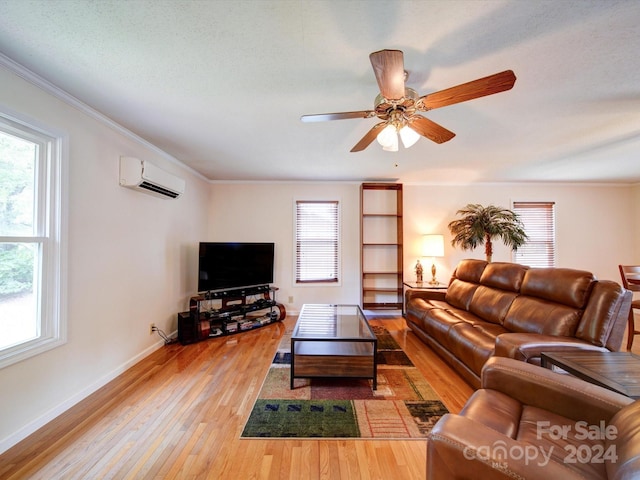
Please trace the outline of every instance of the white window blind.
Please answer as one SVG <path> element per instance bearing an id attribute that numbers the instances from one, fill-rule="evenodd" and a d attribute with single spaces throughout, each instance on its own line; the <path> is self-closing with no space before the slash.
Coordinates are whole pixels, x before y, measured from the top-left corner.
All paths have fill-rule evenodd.
<path id="1" fill-rule="evenodd" d="M 533 267 L 555 267 L 555 206 L 554 202 L 514 202 L 513 206 L 514 212 L 518 214 L 524 225 L 525 231 L 528 237 L 527 243 L 518 249 L 514 254 L 514 258 L 516 262 Z"/>
<path id="2" fill-rule="evenodd" d="M 296 201 L 296 268 L 295 273 L 296 283 L 317 282 L 338 282 L 339 242 L 339 205 L 337 201 Z"/>

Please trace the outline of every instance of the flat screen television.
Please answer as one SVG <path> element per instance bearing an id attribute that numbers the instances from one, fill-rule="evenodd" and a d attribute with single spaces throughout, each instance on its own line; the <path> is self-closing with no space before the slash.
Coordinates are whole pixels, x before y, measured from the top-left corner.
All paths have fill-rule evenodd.
<path id="1" fill-rule="evenodd" d="M 209 242 L 201 242 L 199 246 L 198 291 L 202 292 L 214 290 L 220 290 L 258 285 L 264 285 L 273 283 L 274 273 L 274 243 Z"/>

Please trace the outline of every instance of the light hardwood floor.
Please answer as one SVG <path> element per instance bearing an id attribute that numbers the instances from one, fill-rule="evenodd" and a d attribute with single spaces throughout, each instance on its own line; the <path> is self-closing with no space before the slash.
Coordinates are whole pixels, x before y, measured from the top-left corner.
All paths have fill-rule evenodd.
<path id="1" fill-rule="evenodd" d="M 292 328 L 296 318 L 288 317 L 284 322 L 252 331 L 187 346 L 174 344 L 161 348 L 98 391 L 17 445 L 0 456 L 0 479 L 170 479 L 175 478 L 246 479 L 419 479 L 425 477 L 426 441 L 314 440 L 258 440 L 240 439 L 240 435 L 280 339 L 286 328 Z M 458 411 L 473 390 L 407 329 L 403 319 L 396 317 L 371 322 L 385 326 L 390 331 L 440 395 L 450 411 Z"/>
<path id="2" fill-rule="evenodd" d="M 295 317 L 289 317 L 283 322 L 252 331 L 187 346 L 174 344 L 163 347 L 26 439 L 0 456 L 0 478 L 5 479 L 236 479 L 423 479 L 426 475 L 426 441 L 241 439 L 240 435 L 263 381 L 281 336 L 295 324 Z M 385 326 L 432 385 L 450 411 L 458 412 L 473 390 L 438 357 L 409 331 L 401 317 L 372 319 L 371 323 Z"/>

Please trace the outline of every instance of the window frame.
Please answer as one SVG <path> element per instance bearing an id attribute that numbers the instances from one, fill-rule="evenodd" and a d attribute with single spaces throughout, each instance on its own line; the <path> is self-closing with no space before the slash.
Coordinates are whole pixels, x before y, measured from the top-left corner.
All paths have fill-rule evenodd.
<path id="1" fill-rule="evenodd" d="M 341 201 L 334 199 L 295 199 L 293 206 L 293 217 L 294 222 L 293 235 L 293 242 L 294 246 L 293 251 L 293 282 L 294 286 L 341 286 L 341 251 L 342 247 L 341 236 Z M 298 211 L 298 205 L 301 204 L 331 204 L 336 205 L 336 230 L 337 236 L 336 240 L 335 275 L 335 279 L 321 279 L 299 280 L 298 275 L 299 268 L 298 241 L 298 224 L 299 220 Z"/>
<path id="2" fill-rule="evenodd" d="M 38 337 L 0 349 L 0 369 L 62 345 L 67 342 L 67 289 L 66 277 L 67 263 L 66 234 L 68 197 L 66 191 L 68 175 L 67 170 L 68 138 L 64 133 L 18 114 L 2 109 L 0 113 L 0 128 L 4 133 L 38 144 L 38 157 L 35 174 L 34 197 L 35 222 L 33 235 L 29 236 L 0 236 L 0 243 L 13 243 L 38 244 L 37 273 L 34 283 L 35 293 Z"/>
<path id="3" fill-rule="evenodd" d="M 542 268 L 555 267 L 557 262 L 556 257 L 557 246 L 556 243 L 556 221 L 555 202 L 551 201 L 513 201 L 512 204 L 513 211 L 518 215 L 523 224 L 528 237 L 527 244 L 512 253 L 514 262 L 537 268 Z M 546 252 L 545 254 L 531 253 L 527 254 L 527 246 L 532 244 L 541 245 Z M 527 229 L 527 216 L 522 213 L 525 208 L 530 210 L 537 209 L 533 214 L 536 218 L 535 219 L 529 218 L 530 221 L 533 220 L 537 223 L 533 226 L 529 222 L 529 229 Z M 536 231 L 532 233 L 532 228 Z"/>

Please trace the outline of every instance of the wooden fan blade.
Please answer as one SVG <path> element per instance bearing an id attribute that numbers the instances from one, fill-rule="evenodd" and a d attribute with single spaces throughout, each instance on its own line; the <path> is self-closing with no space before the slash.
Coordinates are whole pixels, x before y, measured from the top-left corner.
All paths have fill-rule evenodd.
<path id="1" fill-rule="evenodd" d="M 306 123 L 327 121 L 345 119 L 366 118 L 370 118 L 375 116 L 375 112 L 371 110 L 366 110 L 364 111 L 343 112 L 335 113 L 317 114 L 305 115 L 301 116 L 301 121 Z"/>
<path id="2" fill-rule="evenodd" d="M 408 120 L 408 125 L 418 133 L 423 136 L 439 144 L 446 142 L 452 139 L 456 134 L 427 118 L 420 115 L 415 115 Z"/>
<path id="3" fill-rule="evenodd" d="M 387 99 L 395 100 L 404 97 L 405 92 L 404 75 L 403 52 L 399 50 L 381 50 L 370 54 L 370 59 L 381 94 Z"/>
<path id="4" fill-rule="evenodd" d="M 513 87 L 516 79 L 514 72 L 509 70 L 492 75 L 427 95 L 422 96 L 418 102 L 420 110 L 429 110 L 442 107 L 509 90 Z"/>
<path id="5" fill-rule="evenodd" d="M 371 142 L 375 139 L 380 132 L 387 124 L 387 122 L 380 122 L 368 131 L 365 135 L 351 150 L 351 152 L 358 152 L 363 150 L 367 148 Z"/>

